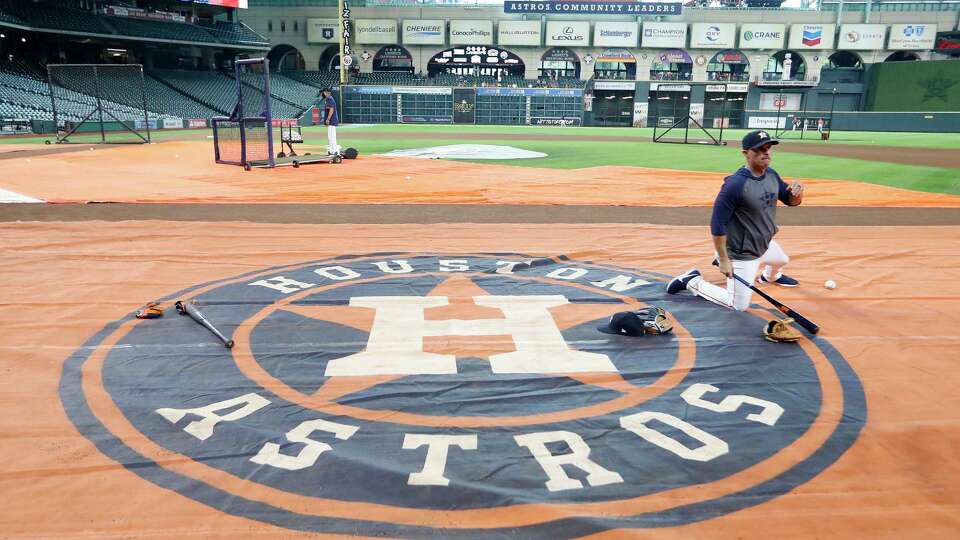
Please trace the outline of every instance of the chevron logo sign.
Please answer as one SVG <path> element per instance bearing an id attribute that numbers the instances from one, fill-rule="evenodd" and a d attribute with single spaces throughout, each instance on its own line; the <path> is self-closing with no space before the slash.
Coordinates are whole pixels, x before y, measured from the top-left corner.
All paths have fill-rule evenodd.
<path id="1" fill-rule="evenodd" d="M 822 27 L 804 27 L 802 38 L 802 46 L 813 47 L 820 45 L 822 38 Z"/>

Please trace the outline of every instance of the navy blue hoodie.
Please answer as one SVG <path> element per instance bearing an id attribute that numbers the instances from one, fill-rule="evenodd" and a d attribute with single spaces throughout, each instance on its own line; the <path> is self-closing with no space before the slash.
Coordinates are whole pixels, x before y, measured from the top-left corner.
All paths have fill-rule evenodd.
<path id="1" fill-rule="evenodd" d="M 773 168 L 768 168 L 762 177 L 755 177 L 747 167 L 741 167 L 738 171 L 724 179 L 724 183 L 715 200 L 711 222 L 711 231 L 714 236 L 726 235 L 726 243 L 729 256 L 732 260 L 751 260 L 760 258 L 767 249 L 778 228 L 775 221 L 777 200 L 789 205 L 790 193 L 787 185 Z"/>

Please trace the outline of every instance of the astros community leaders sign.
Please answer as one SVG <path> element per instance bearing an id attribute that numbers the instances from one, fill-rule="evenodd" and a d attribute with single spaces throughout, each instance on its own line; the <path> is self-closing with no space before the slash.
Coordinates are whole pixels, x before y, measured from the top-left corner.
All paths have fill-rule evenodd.
<path id="1" fill-rule="evenodd" d="M 565 13 L 638 15 L 642 14 L 681 15 L 682 3 L 653 3 L 602 1 L 550 1 L 504 0 L 504 13 Z"/>

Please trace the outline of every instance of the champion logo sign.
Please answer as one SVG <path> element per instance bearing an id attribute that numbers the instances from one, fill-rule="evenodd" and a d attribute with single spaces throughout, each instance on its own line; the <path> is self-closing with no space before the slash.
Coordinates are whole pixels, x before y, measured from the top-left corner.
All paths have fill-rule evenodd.
<path id="1" fill-rule="evenodd" d="M 804 27 L 802 35 L 802 46 L 815 47 L 820 45 L 822 40 L 822 27 Z"/>

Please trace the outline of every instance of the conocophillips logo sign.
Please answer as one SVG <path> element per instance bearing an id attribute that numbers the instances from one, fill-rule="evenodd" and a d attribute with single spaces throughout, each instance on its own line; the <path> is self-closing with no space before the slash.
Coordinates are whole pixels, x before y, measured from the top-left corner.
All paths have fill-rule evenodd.
<path id="1" fill-rule="evenodd" d="M 223 512 L 300 531 L 394 537 L 497 538 L 514 535 L 568 537 L 617 528 L 667 527 L 734 512 L 789 492 L 830 466 L 853 444 L 867 416 L 863 393 L 855 373 L 825 338 L 806 338 L 796 345 L 770 344 L 757 336 L 764 319 L 749 312 L 715 313 L 716 308 L 700 300 L 665 294 L 666 275 L 564 258 L 505 254 L 457 254 L 378 253 L 269 268 L 217 282 L 196 285 L 162 300 L 191 297 L 237 345 L 227 350 L 187 317 L 170 316 L 147 321 L 125 318 L 109 324 L 66 361 L 59 390 L 64 407 L 74 425 L 104 453 L 165 493 L 169 490 Z M 653 305 L 665 308 L 675 320 L 674 333 L 633 338 L 597 332 L 612 313 Z"/>

